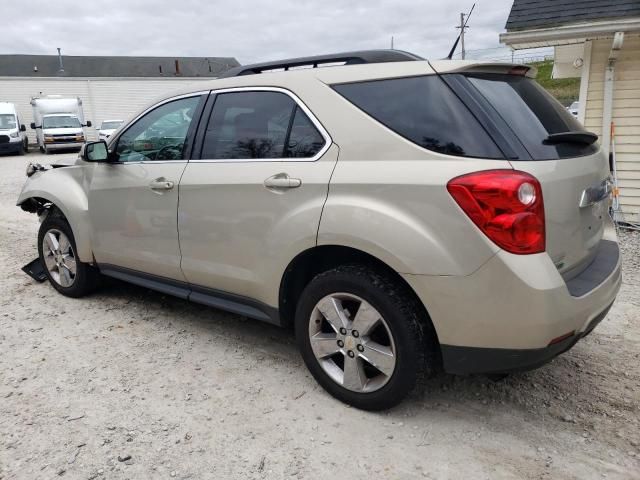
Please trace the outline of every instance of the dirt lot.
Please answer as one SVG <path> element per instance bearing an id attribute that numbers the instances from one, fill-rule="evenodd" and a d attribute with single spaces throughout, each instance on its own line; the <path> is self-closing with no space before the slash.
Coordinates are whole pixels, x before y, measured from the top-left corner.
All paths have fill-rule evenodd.
<path id="1" fill-rule="evenodd" d="M 625 282 L 615 306 L 597 330 L 568 353 L 535 372 L 514 375 L 496 384 L 481 376 L 457 377 L 442 374 L 422 385 L 404 404 L 386 413 L 368 413 L 349 408 L 326 395 L 309 376 L 297 352 L 291 332 L 113 281 L 91 297 L 75 301 L 57 294 L 47 283 L 36 284 L 19 269 L 36 256 L 37 218 L 14 207 L 28 160 L 50 161 L 52 156 L 0 157 L 0 262 L 4 264 L 0 290 L 0 479 L 70 478 L 74 479 L 341 478 L 536 479 L 640 478 L 640 235 L 624 234 Z"/>

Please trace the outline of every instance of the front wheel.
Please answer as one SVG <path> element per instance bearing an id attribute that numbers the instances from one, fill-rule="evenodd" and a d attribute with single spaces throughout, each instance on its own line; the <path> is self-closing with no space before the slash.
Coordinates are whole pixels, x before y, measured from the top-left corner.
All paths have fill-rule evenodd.
<path id="1" fill-rule="evenodd" d="M 365 410 L 379 410 L 389 408 L 399 403 L 415 385 L 418 375 L 431 366 L 424 360 L 430 357 L 427 352 L 433 345 L 430 324 L 419 303 L 406 287 L 387 275 L 361 265 L 347 265 L 320 274 L 313 279 L 302 293 L 296 312 L 295 325 L 297 342 L 307 367 L 318 382 L 333 396 L 346 403 Z"/>
<path id="2" fill-rule="evenodd" d="M 66 296 L 73 297 L 81 297 L 91 292 L 98 284 L 99 272 L 89 264 L 80 261 L 77 255 L 76 243 L 70 227 L 66 219 L 57 212 L 50 212 L 40 226 L 38 238 L 38 245 L 40 260 L 45 269 L 48 278 L 52 286 L 59 292 Z"/>

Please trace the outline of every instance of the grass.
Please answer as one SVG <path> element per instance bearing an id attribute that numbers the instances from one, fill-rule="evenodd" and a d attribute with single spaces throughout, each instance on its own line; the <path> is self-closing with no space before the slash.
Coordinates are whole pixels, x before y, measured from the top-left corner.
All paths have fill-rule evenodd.
<path id="1" fill-rule="evenodd" d="M 550 60 L 546 61 L 530 63 L 537 68 L 538 72 L 536 79 L 542 86 L 565 106 L 569 105 L 574 101 L 578 100 L 580 85 L 580 78 L 558 79 L 552 79 L 551 77 L 553 66 L 553 61 Z"/>

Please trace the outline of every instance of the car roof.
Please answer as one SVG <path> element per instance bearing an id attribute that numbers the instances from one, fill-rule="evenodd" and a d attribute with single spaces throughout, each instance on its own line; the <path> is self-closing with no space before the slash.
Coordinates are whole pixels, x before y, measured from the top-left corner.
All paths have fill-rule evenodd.
<path id="1" fill-rule="evenodd" d="M 535 76 L 536 69 L 520 65 L 473 60 L 443 60 L 429 61 L 408 52 L 400 52 L 400 54 L 381 62 L 360 62 L 337 65 L 331 62 L 319 62 L 316 68 L 291 68 L 286 71 L 262 71 L 262 73 L 244 74 L 242 69 L 263 69 L 267 66 L 280 69 L 286 61 L 269 62 L 236 68 L 236 74 L 209 80 L 202 80 L 185 88 L 173 91 L 158 98 L 135 114 L 132 119 L 137 117 L 156 104 L 176 97 L 218 90 L 246 87 L 276 87 L 294 91 L 313 81 L 329 85 L 333 84 L 443 73 L 452 73 L 464 71 L 508 72 L 512 68 L 529 68 L 528 76 Z M 335 60 L 340 54 L 304 58 L 303 60 L 313 61 L 328 59 Z M 348 52 L 343 55 L 349 58 L 355 54 L 362 54 L 362 52 Z M 288 61 L 299 65 L 301 59 L 292 59 Z M 368 58 L 373 58 L 385 51 L 372 51 L 376 54 Z"/>

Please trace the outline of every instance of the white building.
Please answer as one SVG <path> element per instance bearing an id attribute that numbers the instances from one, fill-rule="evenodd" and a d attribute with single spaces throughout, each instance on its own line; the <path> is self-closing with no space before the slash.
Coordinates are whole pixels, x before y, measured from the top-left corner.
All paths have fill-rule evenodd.
<path id="1" fill-rule="evenodd" d="M 640 0 L 592 0 L 586 1 L 562 0 L 515 0 L 506 26 L 507 32 L 500 36 L 500 41 L 514 49 L 555 46 L 554 78 L 581 77 L 579 99 L 580 105 L 579 118 L 587 129 L 599 135 L 602 148 L 615 156 L 620 189 L 620 202 L 625 221 L 640 222 Z M 611 135 L 611 123 L 615 125 L 615 135 Z"/>
<path id="2" fill-rule="evenodd" d="M 25 55 L 0 55 L 0 101 L 13 102 L 22 120 L 27 124 L 30 143 L 35 143 L 35 132 L 28 127 L 33 118 L 30 102 L 32 97 L 42 95 L 61 95 L 65 97 L 78 97 L 82 99 L 85 119 L 93 121 L 93 128 L 86 128 L 88 139 L 97 139 L 96 130 L 104 119 L 126 119 L 157 97 L 216 77 L 225 71 L 240 64 L 233 58 L 167 57 L 108 57 Z"/>

